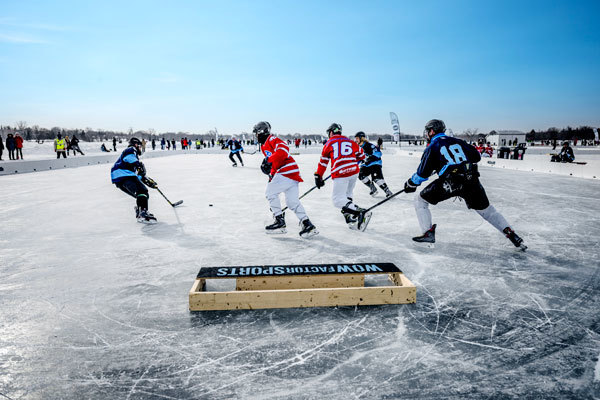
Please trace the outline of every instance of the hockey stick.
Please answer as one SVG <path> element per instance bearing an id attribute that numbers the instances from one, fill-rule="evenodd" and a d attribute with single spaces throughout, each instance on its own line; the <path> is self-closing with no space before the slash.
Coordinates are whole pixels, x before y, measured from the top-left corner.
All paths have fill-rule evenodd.
<path id="1" fill-rule="evenodd" d="M 157 186 L 156 189 L 165 199 L 172 207 L 175 207 L 182 204 L 183 202 L 183 200 L 180 200 L 174 203 L 171 202 L 163 193 Z"/>
<path id="2" fill-rule="evenodd" d="M 318 187 L 316 185 L 314 186 L 298 198 L 299 201 L 301 199 Z M 330 175 L 324 179 L 323 182 L 324 182 L 330 178 L 332 176 Z M 287 206 L 282 209 L 282 212 L 289 208 Z"/>
<path id="3" fill-rule="evenodd" d="M 406 190 L 404 189 L 401 190 L 386 198 L 372 206 L 363 212 L 365 213 L 369 211 L 390 200 L 396 196 L 404 192 Z"/>
<path id="4" fill-rule="evenodd" d="M 258 152 L 258 150 L 256 150 L 252 152 L 244 152 L 245 154 L 252 155 Z"/>

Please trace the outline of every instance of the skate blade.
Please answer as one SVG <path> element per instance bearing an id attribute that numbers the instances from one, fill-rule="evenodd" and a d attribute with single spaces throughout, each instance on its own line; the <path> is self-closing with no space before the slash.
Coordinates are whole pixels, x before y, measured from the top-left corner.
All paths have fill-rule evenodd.
<path id="1" fill-rule="evenodd" d="M 310 238 L 319 234 L 319 232 L 315 229 L 311 231 L 304 234 L 300 234 L 301 237 L 306 239 Z"/>
<path id="2" fill-rule="evenodd" d="M 519 247 L 516 248 L 519 250 L 525 252 L 528 248 L 529 247 L 523 244 L 520 244 Z"/>
<path id="3" fill-rule="evenodd" d="M 266 233 L 271 235 L 272 234 L 283 234 L 287 233 L 287 232 L 286 228 L 279 228 L 281 229 L 267 230 L 265 231 Z"/>
<path id="4" fill-rule="evenodd" d="M 373 197 L 376 197 L 378 193 L 379 192 L 373 192 L 375 193 L 371 193 L 369 194 Z"/>
<path id="5" fill-rule="evenodd" d="M 369 212 L 365 214 L 361 223 L 359 223 L 357 227 L 358 229 L 359 230 L 364 232 L 366 229 L 369 223 L 372 216 L 372 212 Z"/>
<path id="6" fill-rule="evenodd" d="M 137 222 L 140 223 L 148 225 L 152 225 L 157 223 L 157 221 L 155 220 L 137 219 Z"/>
<path id="7" fill-rule="evenodd" d="M 434 249 L 435 247 L 435 242 L 423 242 L 413 241 L 413 243 L 416 247 Z"/>

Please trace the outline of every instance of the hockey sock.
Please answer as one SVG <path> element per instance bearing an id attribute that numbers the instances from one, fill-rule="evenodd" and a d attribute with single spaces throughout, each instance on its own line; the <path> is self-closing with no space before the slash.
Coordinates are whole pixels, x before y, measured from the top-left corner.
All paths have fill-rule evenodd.
<path id="1" fill-rule="evenodd" d="M 370 179 L 367 177 L 365 177 L 361 179 L 361 182 L 367 186 L 369 186 L 370 188 L 371 183 Z"/>
<path id="2" fill-rule="evenodd" d="M 138 194 L 136 198 L 136 205 L 142 209 L 147 209 L 148 207 L 148 195 L 146 194 Z"/>
<path id="3" fill-rule="evenodd" d="M 491 205 L 483 210 L 476 210 L 478 214 L 493 226 L 502 233 L 505 228 L 510 226 L 504 217 Z"/>
<path id="4" fill-rule="evenodd" d="M 388 187 L 384 179 L 377 179 L 379 180 L 375 180 L 375 183 L 384 191 L 386 191 Z"/>
<path id="5" fill-rule="evenodd" d="M 432 226 L 432 218 L 431 213 L 429 209 L 429 203 L 426 201 L 419 194 L 415 196 L 414 204 L 417 216 L 418 221 L 422 232 L 427 232 Z"/>

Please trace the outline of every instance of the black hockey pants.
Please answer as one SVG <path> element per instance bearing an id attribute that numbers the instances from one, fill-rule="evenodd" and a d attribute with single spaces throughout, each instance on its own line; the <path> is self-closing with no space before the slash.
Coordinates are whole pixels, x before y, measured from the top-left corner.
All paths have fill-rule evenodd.
<path id="1" fill-rule="evenodd" d="M 136 198 L 136 202 L 137 206 L 143 209 L 148 209 L 148 202 L 149 196 L 148 191 L 145 185 L 136 177 L 125 177 L 119 181 L 116 185 L 117 187 L 132 197 Z"/>

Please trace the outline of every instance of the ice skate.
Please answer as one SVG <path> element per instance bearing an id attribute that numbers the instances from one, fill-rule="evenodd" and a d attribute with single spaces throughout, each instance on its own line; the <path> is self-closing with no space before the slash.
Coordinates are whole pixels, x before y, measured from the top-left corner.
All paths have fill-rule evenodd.
<path id="1" fill-rule="evenodd" d="M 279 214 L 281 215 L 275 216 L 275 220 L 273 224 L 266 226 L 265 229 L 267 234 L 282 234 L 287 232 L 286 227 L 284 214 Z"/>
<path id="2" fill-rule="evenodd" d="M 511 242 L 515 247 L 519 248 L 523 251 L 527 249 L 527 246 L 523 244 L 523 239 L 518 236 L 509 226 L 502 231 L 505 235 Z"/>
<path id="3" fill-rule="evenodd" d="M 233 167 L 237 167 L 237 163 L 233 163 L 232 166 Z"/>
<path id="4" fill-rule="evenodd" d="M 140 223 L 151 224 L 155 224 L 157 221 L 153 214 L 152 214 L 146 209 L 144 209 L 136 207 L 136 217 L 138 222 Z"/>
<path id="5" fill-rule="evenodd" d="M 373 212 L 362 209 L 361 209 L 357 218 L 357 229 L 364 232 L 366 229 L 370 221 Z"/>
<path id="6" fill-rule="evenodd" d="M 299 235 L 303 238 L 309 238 L 318 234 L 319 233 L 316 228 L 311 222 L 308 218 L 307 218 L 300 222 L 300 227 L 301 225 L 302 229 L 299 233 Z"/>
<path id="7" fill-rule="evenodd" d="M 393 192 L 388 188 L 385 189 L 385 194 L 386 198 L 388 198 L 392 196 L 393 194 Z"/>
<path id="8" fill-rule="evenodd" d="M 419 243 L 427 243 L 433 245 L 435 242 L 435 234 L 436 224 L 433 224 L 431 228 L 422 235 L 421 236 L 413 237 L 412 240 Z"/>
<path id="9" fill-rule="evenodd" d="M 373 197 L 377 196 L 378 190 L 372 181 L 369 185 L 370 189 L 370 193 L 369 194 Z"/>
<path id="10" fill-rule="evenodd" d="M 349 228 L 353 230 L 358 230 L 357 223 L 358 225 L 358 220 L 357 216 L 354 215 L 346 212 L 343 212 L 344 217 L 346 222 L 347 223 Z"/>

